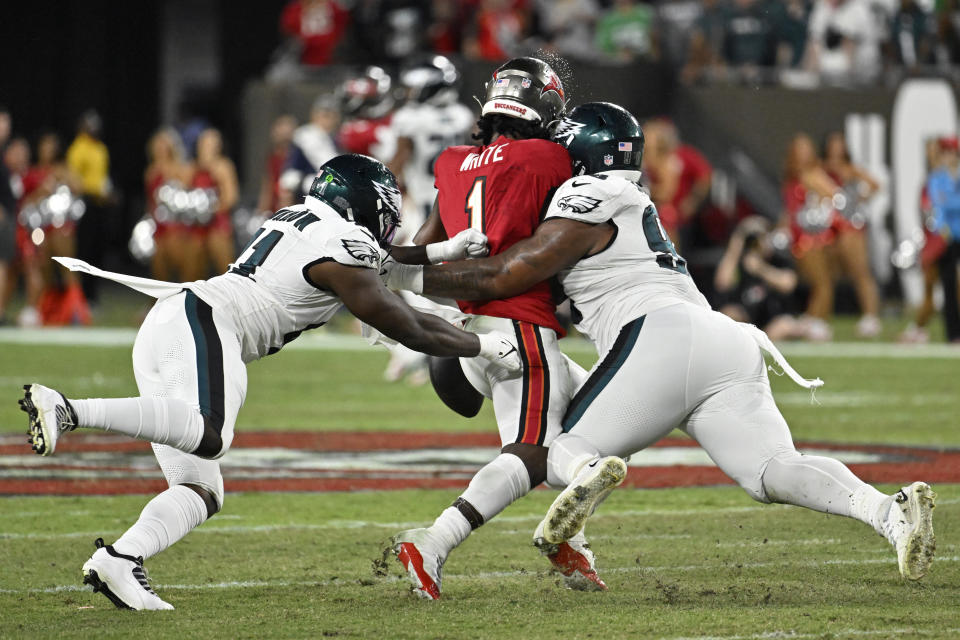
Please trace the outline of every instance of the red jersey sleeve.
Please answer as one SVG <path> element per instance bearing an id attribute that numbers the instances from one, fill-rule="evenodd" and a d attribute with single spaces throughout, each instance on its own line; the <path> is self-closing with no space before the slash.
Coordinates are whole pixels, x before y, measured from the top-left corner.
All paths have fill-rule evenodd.
<path id="1" fill-rule="evenodd" d="M 565 149 L 556 143 L 543 140 L 512 140 L 501 137 L 484 147 L 463 146 L 450 148 L 441 154 L 435 166 L 435 184 L 437 188 L 441 220 L 449 238 L 470 226 L 487 234 L 491 256 L 500 253 L 519 241 L 532 235 L 541 221 L 542 214 L 554 190 L 571 176 L 570 159 Z M 524 293 L 509 299 L 483 302 L 459 301 L 461 309 L 468 313 L 510 318 L 561 330 L 554 313 L 555 307 L 548 283 L 543 282 Z"/>

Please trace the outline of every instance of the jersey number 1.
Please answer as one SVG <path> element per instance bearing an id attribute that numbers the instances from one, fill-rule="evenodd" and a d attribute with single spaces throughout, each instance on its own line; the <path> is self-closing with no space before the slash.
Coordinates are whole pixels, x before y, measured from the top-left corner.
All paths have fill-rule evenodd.
<path id="1" fill-rule="evenodd" d="M 478 176 L 474 181 L 466 198 L 465 211 L 468 215 L 468 219 L 469 227 L 485 234 L 485 196 L 486 176 Z"/>

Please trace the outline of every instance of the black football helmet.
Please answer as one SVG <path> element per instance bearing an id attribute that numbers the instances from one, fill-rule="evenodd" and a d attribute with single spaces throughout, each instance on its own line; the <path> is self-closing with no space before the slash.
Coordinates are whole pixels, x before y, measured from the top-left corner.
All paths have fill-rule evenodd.
<path id="1" fill-rule="evenodd" d="M 456 90 L 460 75 L 457 69 L 449 59 L 441 55 L 435 55 L 420 60 L 404 68 L 399 75 L 399 83 L 403 89 L 407 99 L 415 103 L 448 104 L 454 101 L 456 97 Z"/>
<path id="2" fill-rule="evenodd" d="M 342 83 L 338 91 L 340 99 L 341 109 L 344 115 L 349 117 L 370 118 L 380 118 L 387 114 L 394 105 L 391 76 L 382 68 L 377 66 L 369 66 L 359 75 L 349 78 Z"/>
<path id="3" fill-rule="evenodd" d="M 566 99 L 563 86 L 559 77 L 547 63 L 539 59 L 530 57 L 521 57 L 512 59 L 498 68 L 486 85 L 486 95 L 482 105 L 481 116 L 495 113 L 541 123 L 546 128 L 565 114 Z"/>
<path id="4" fill-rule="evenodd" d="M 390 244 L 400 224 L 401 195 L 395 176 L 384 164 L 373 158 L 359 154 L 344 154 L 333 158 L 322 165 L 307 194 L 329 205 L 344 218 L 365 228 L 382 244 Z"/>
<path id="5" fill-rule="evenodd" d="M 555 141 L 567 149 L 572 159 L 574 176 L 612 170 L 623 170 L 640 171 L 644 147 L 644 134 L 637 120 L 625 109 L 615 104 L 603 102 L 594 102 L 578 106 L 559 122 L 553 134 Z"/>

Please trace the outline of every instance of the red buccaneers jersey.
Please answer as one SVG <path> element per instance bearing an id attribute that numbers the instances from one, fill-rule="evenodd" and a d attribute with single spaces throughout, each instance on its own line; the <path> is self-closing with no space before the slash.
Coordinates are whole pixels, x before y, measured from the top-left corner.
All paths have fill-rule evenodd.
<path id="1" fill-rule="evenodd" d="M 438 190 L 440 216 L 447 235 L 451 238 L 468 227 L 476 228 L 487 235 L 491 256 L 500 253 L 519 241 L 532 235 L 539 224 L 544 207 L 553 191 L 572 175 L 568 152 L 558 144 L 544 140 L 512 140 L 501 136 L 486 146 L 452 146 L 440 155 L 435 165 L 435 185 Z M 467 313 L 519 320 L 554 329 L 562 334 L 562 330 L 555 316 L 555 307 L 548 282 L 542 282 L 518 296 L 494 301 L 458 301 L 461 310 Z"/>
<path id="2" fill-rule="evenodd" d="M 342 125 L 338 139 L 338 145 L 347 152 L 371 156 L 383 162 L 388 162 L 394 157 L 396 150 L 396 137 L 391 128 L 392 113 L 381 118 L 375 119 L 356 119 L 347 121 Z"/>

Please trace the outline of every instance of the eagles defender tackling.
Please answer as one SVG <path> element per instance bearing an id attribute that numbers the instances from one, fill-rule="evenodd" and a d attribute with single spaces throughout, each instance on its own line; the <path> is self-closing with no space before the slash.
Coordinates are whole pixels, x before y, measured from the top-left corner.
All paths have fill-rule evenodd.
<path id="1" fill-rule="evenodd" d="M 562 434 L 549 446 L 548 482 L 568 486 L 555 501 L 533 537 L 540 548 L 556 545 L 577 532 L 596 507 L 626 476 L 625 456 L 646 448 L 679 427 L 700 444 L 719 467 L 757 501 L 785 503 L 861 520 L 887 539 L 896 550 L 900 574 L 913 581 L 924 576 L 932 560 L 935 546 L 932 518 L 935 495 L 926 483 L 916 482 L 888 497 L 859 479 L 839 460 L 797 453 L 787 424 L 774 402 L 761 351 L 766 351 L 798 383 L 811 389 L 823 383 L 801 379 L 762 332 L 712 311 L 686 272 L 685 264 L 664 232 L 652 201 L 637 186 L 644 137 L 635 119 L 622 108 L 604 102 L 579 106 L 557 128 L 557 139 L 571 152 L 576 175 L 557 191 L 536 234 L 491 258 L 424 268 L 389 264 L 388 285 L 430 294 L 480 300 L 508 296 L 556 274 L 577 311 L 577 327 L 595 343 L 600 359 L 566 410 Z"/>
<path id="2" fill-rule="evenodd" d="M 68 399 L 58 392 L 38 384 L 27 385 L 21 408 L 29 414 L 31 442 L 37 454 L 51 456 L 64 433 L 81 426 L 115 432 L 150 442 L 170 488 L 146 504 L 137 522 L 110 546 L 97 539 L 97 550 L 83 566 L 84 581 L 123 609 L 173 609 L 149 587 L 142 562 L 169 547 L 222 508 L 225 490 L 217 459 L 226 453 L 233 439 L 235 422 L 246 392 L 246 364 L 276 352 L 304 331 L 321 326 L 343 305 L 362 320 L 409 347 L 437 355 L 483 358 L 518 370 L 520 363 L 510 338 L 495 333 L 481 336 L 459 330 L 440 318 L 414 311 L 384 287 L 380 279 L 381 245 L 389 242 L 399 223 L 400 196 L 394 176 L 379 162 L 363 155 L 343 155 L 324 163 L 303 204 L 280 210 L 258 230 L 250 244 L 224 274 L 205 281 L 177 284 L 107 273 L 76 260 L 60 260 L 69 267 L 111 279 L 158 298 L 140 328 L 133 349 L 134 374 L 141 396 L 130 399 Z M 465 256 L 468 243 L 461 236 L 445 242 L 443 254 Z"/>

